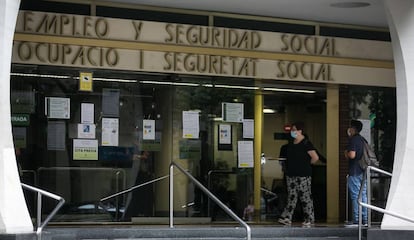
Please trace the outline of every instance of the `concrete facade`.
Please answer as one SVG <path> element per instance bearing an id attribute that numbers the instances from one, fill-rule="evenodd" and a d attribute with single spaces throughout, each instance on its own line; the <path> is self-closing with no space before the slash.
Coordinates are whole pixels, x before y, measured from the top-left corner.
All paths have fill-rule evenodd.
<path id="1" fill-rule="evenodd" d="M 33 227 L 29 213 L 27 208 L 20 181 L 16 160 L 11 129 L 10 90 L 10 74 L 12 46 L 16 20 L 19 8 L 20 0 L 6 0 L 0 2 L 0 46 L 2 50 L 0 53 L 0 77 L 1 81 L 0 108 L 0 125 L 2 136 L 0 139 L 0 232 L 5 233 L 18 233 L 33 232 Z"/>
<path id="2" fill-rule="evenodd" d="M 392 180 L 386 208 L 387 210 L 410 218 L 414 218 L 414 209 L 412 206 L 414 199 L 414 192 L 410 190 L 414 187 L 413 179 L 414 163 L 412 160 L 414 153 L 414 137 L 412 133 L 414 130 L 410 126 L 414 119 L 414 112 L 410 109 L 414 101 L 414 97 L 412 93 L 414 90 L 414 83 L 411 81 L 414 77 L 414 70 L 412 66 L 414 63 L 414 31 L 411 30 L 414 23 L 414 2 L 407 0 L 384 0 L 386 9 L 392 41 L 393 51 L 395 64 L 397 101 L 397 122 L 396 145 Z M 385 214 L 381 227 L 383 229 L 414 229 L 414 224 Z"/>
<path id="3" fill-rule="evenodd" d="M 386 209 L 410 217 L 414 217 L 414 209 L 412 205 L 414 194 L 411 190 L 413 185 L 414 162 L 410 161 L 414 153 L 414 137 L 411 133 L 410 124 L 413 120 L 413 112 L 409 109 L 414 97 L 409 94 L 414 90 L 414 85 L 408 80 L 414 76 L 414 69 L 409 66 L 414 63 L 414 33 L 410 28 L 414 23 L 414 2 L 407 0 L 384 0 L 389 21 L 394 55 L 397 84 L 397 105 L 398 121 L 396 147 L 393 177 Z M 0 97 L 0 119 L 2 136 L 0 140 L 0 165 L 0 232 L 7 233 L 15 233 L 32 232 L 33 228 L 25 202 L 19 178 L 16 162 L 11 131 L 10 114 L 10 78 L 11 52 L 16 19 L 19 8 L 20 0 L 6 0 L 0 2 L 0 45 L 3 50 L 0 53 L 1 65 L 0 78 L 3 82 Z M 391 217 L 385 216 L 382 225 L 382 229 L 414 229 L 414 224 Z"/>

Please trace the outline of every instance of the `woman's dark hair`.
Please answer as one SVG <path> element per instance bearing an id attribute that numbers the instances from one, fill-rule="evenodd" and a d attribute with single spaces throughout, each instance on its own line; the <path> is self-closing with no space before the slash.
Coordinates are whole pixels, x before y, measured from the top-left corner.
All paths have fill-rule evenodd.
<path id="1" fill-rule="evenodd" d="M 296 122 L 295 122 L 291 125 L 294 126 L 295 126 L 297 130 L 302 130 L 302 134 L 304 134 L 305 130 L 304 132 L 304 122 L 300 121 Z"/>

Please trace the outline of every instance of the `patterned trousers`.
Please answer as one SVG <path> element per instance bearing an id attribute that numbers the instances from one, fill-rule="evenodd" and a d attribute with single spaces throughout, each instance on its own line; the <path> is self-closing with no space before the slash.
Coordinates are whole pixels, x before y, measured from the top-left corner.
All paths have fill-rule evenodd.
<path id="1" fill-rule="evenodd" d="M 282 218 L 287 218 L 291 220 L 297 203 L 298 197 L 302 204 L 303 212 L 305 221 L 309 221 L 313 223 L 315 221 L 314 214 L 314 209 L 312 196 L 311 191 L 311 177 L 290 177 L 286 176 L 287 183 L 288 197 L 287 201 L 287 205 L 281 215 Z"/>

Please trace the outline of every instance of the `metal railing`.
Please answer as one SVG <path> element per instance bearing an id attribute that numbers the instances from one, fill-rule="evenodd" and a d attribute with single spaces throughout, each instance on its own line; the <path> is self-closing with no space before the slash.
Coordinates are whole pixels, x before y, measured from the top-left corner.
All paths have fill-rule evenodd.
<path id="1" fill-rule="evenodd" d="M 138 185 L 136 185 L 130 188 L 114 194 L 110 195 L 99 200 L 101 202 L 103 202 L 115 197 L 117 197 L 121 195 L 123 195 L 141 187 L 145 186 L 150 184 L 164 179 L 169 177 L 169 175 L 165 175 L 165 176 L 160 177 L 146 182 Z"/>
<path id="2" fill-rule="evenodd" d="M 218 170 L 212 170 L 208 171 L 207 177 L 208 175 L 207 184 L 207 189 L 212 189 L 212 177 L 210 177 L 214 174 L 235 174 L 235 172 L 234 171 L 224 170 L 216 169 Z M 212 216 L 211 209 L 211 205 L 210 198 L 208 198 L 207 209 L 208 216 L 210 217 Z"/>
<path id="3" fill-rule="evenodd" d="M 78 181 L 83 184 L 82 188 L 86 189 L 89 185 L 88 194 L 93 194 L 93 198 L 96 199 L 102 196 L 102 192 L 112 191 L 112 188 L 108 188 L 107 186 L 112 186 L 109 184 L 104 184 L 103 181 L 115 181 L 115 192 L 117 192 L 121 189 L 126 189 L 126 173 L 124 169 L 118 168 L 92 167 L 40 167 L 37 171 L 38 181 L 41 182 L 42 177 L 55 176 L 50 173 L 57 175 L 55 181 L 59 181 L 59 177 L 63 178 L 71 175 L 65 175 L 74 173 L 79 174 L 79 177 L 94 175 L 96 179 L 99 179 L 101 183 L 98 187 L 92 185 L 90 181 Z M 118 199 L 116 199 L 115 208 L 115 219 L 119 219 L 119 206 L 120 204 Z M 99 206 L 108 212 L 108 208 L 102 204 Z"/>
<path id="4" fill-rule="evenodd" d="M 108 200 L 116 197 L 117 198 L 116 209 L 116 213 L 118 213 L 119 212 L 118 197 L 122 195 L 126 194 L 135 190 L 141 187 L 154 183 L 167 178 L 169 177 L 169 175 L 165 175 L 165 176 L 160 177 L 143 183 L 138 185 L 136 185 L 130 188 L 116 193 L 100 199 L 99 202 L 102 203 Z M 119 218 L 118 215 L 116 214 L 115 218 L 118 222 Z M 101 206 L 105 209 L 106 209 L 104 204 L 101 204 Z"/>
<path id="5" fill-rule="evenodd" d="M 361 186 L 359 192 L 358 198 L 359 210 L 358 235 L 358 239 L 361 240 L 362 238 L 362 208 L 365 207 L 369 210 L 368 213 L 368 227 L 372 226 L 371 225 L 371 221 L 370 217 L 371 217 L 370 211 L 372 210 L 380 212 L 409 222 L 414 223 L 414 219 L 405 216 L 394 212 L 393 211 L 389 211 L 383 208 L 378 207 L 371 204 L 370 200 L 371 188 L 370 179 L 371 181 L 371 170 L 392 177 L 392 174 L 388 172 L 378 168 L 372 166 L 368 166 L 365 173 L 361 183 Z M 367 199 L 368 203 L 363 203 L 362 198 L 363 187 L 366 182 L 367 184 Z"/>
<path id="6" fill-rule="evenodd" d="M 346 209 L 345 223 L 348 223 L 349 221 L 349 184 L 348 180 L 349 178 L 349 174 L 347 174 L 346 177 L 346 207 L 345 205 Z"/>
<path id="7" fill-rule="evenodd" d="M 173 198 L 174 192 L 173 181 L 174 171 L 174 167 L 175 167 L 185 175 L 210 198 L 228 214 L 241 225 L 246 229 L 246 238 L 247 240 L 251 240 L 251 227 L 240 218 L 229 208 L 223 203 L 202 184 L 189 173 L 179 165 L 175 162 L 171 162 L 170 165 L 170 175 L 169 173 L 170 179 L 170 228 L 173 228 L 173 218 L 174 202 Z"/>
<path id="8" fill-rule="evenodd" d="M 65 202 L 64 198 L 61 197 L 57 195 L 26 184 L 22 183 L 21 182 L 22 187 L 28 190 L 35 192 L 37 192 L 37 224 L 36 235 L 40 235 L 43 229 L 54 216 L 62 206 Z M 56 206 L 43 222 L 42 221 L 42 197 L 43 195 L 48 196 L 46 197 L 52 198 L 58 201 L 58 203 Z"/>
<path id="9" fill-rule="evenodd" d="M 37 186 L 37 175 L 36 171 L 32 170 L 21 170 L 22 176 L 21 174 L 21 179 L 25 179 L 26 181 L 26 176 L 31 175 L 33 175 L 30 178 L 32 183 Z"/>
<path id="10" fill-rule="evenodd" d="M 277 197 L 277 194 L 265 188 L 261 187 L 260 189 L 262 189 L 260 190 L 268 194 L 274 196 L 272 197 Z"/>

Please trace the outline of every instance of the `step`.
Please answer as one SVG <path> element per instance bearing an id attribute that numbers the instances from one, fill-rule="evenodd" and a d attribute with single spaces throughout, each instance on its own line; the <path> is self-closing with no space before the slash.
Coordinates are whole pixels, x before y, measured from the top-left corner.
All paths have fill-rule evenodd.
<path id="1" fill-rule="evenodd" d="M 168 217 L 132 217 L 131 220 L 132 224 L 154 224 L 165 225 L 169 225 L 170 218 Z M 210 217 L 174 217 L 173 225 L 174 224 L 189 224 L 193 225 L 200 224 L 211 224 L 212 220 Z"/>
<path id="2" fill-rule="evenodd" d="M 94 240 L 121 240 L 125 239 L 158 240 L 174 239 L 181 240 L 198 240 L 202 239 L 209 240 L 223 240 L 246 239 L 246 229 L 239 227 L 230 227 L 226 226 L 222 227 L 206 225 L 202 226 L 197 225 L 189 226 L 188 225 L 171 228 L 167 226 L 110 226 L 66 227 L 49 227 L 45 229 L 42 235 L 42 240 L 71 240 L 75 239 Z M 303 228 L 299 226 L 287 227 L 278 225 L 274 226 L 252 226 L 251 231 L 252 240 L 278 240 L 280 239 L 291 240 L 295 239 L 300 240 L 320 240 L 325 239 L 354 240 L 358 239 L 358 228 L 353 229 L 341 227 L 321 227 Z M 8 235 L 0 235 L 0 239 L 11 240 L 37 240 L 36 234 Z"/>
<path id="3" fill-rule="evenodd" d="M 387 240 L 406 239 L 414 239 L 414 230 L 385 230 L 378 228 L 372 228 L 367 231 L 367 240 Z"/>

